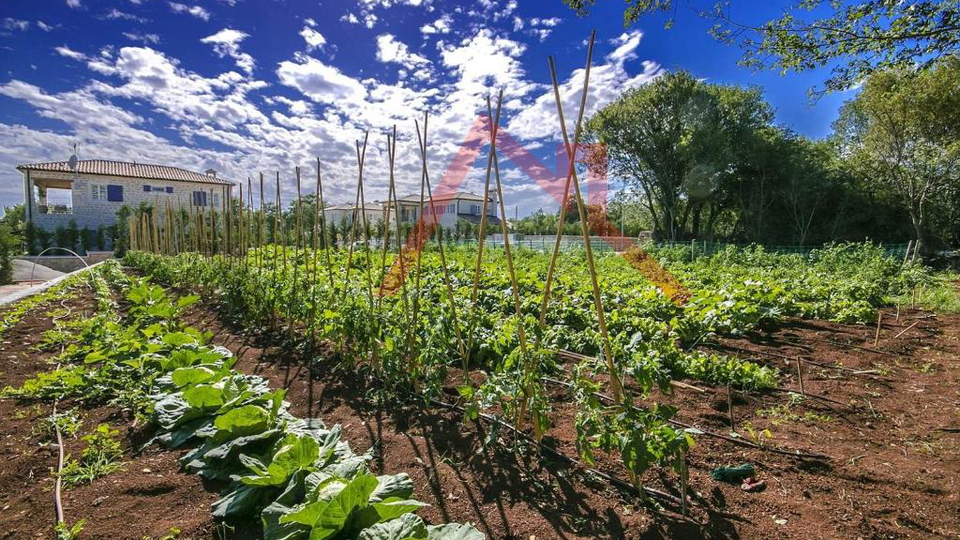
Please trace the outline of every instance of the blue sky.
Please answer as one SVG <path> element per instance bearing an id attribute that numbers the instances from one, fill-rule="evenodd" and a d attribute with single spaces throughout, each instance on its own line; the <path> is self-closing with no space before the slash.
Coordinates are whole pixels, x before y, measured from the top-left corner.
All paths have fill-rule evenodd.
<path id="1" fill-rule="evenodd" d="M 4 0 L 0 14 L 0 206 L 22 202 L 22 179 L 16 163 L 66 160 L 76 142 L 81 159 L 110 159 L 167 164 L 202 171 L 212 167 L 232 181 L 280 170 L 286 199 L 294 193 L 293 168 L 299 164 L 310 179 L 319 155 L 329 202 L 351 201 L 357 173 L 353 144 L 369 128 L 371 142 L 365 173 L 369 198 L 386 198 L 385 131 L 398 124 L 397 180 L 401 195 L 417 190 L 420 168 L 413 122 L 426 108 L 431 113 L 430 176 L 439 180 L 484 104 L 486 94 L 504 88 L 503 128 L 548 164 L 560 137 L 546 57 L 555 55 L 567 118 L 575 117 L 589 32 L 598 30 L 588 103 L 588 115 L 630 87 L 640 85 L 667 71 L 684 69 L 710 82 L 759 85 L 777 112 L 777 122 L 811 137 L 825 136 L 847 94 L 828 95 L 812 105 L 806 91 L 826 78 L 824 71 L 782 76 L 774 72 L 754 72 L 737 66 L 740 50 L 717 43 L 706 33 L 711 24 L 681 6 L 674 28 L 665 30 L 660 16 L 646 18 L 624 30 L 619 0 L 602 0 L 588 18 L 579 18 L 559 0 L 455 2 L 443 0 L 180 0 Z M 508 162 L 503 166 L 506 205 L 523 215 L 541 208 L 555 208 L 552 198 Z M 777 15 L 784 6 L 771 2 L 761 7 L 734 7 L 733 17 L 753 24 Z M 467 178 L 465 189 L 481 191 L 484 160 L 480 158 Z"/>

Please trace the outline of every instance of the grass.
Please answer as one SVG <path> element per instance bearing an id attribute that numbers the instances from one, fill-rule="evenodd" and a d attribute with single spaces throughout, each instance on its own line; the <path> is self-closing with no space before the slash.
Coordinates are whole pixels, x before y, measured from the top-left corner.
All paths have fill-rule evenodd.
<path id="1" fill-rule="evenodd" d="M 932 284 L 918 287 L 916 301 L 916 306 L 939 313 L 960 314 L 960 273 L 950 272 L 939 272 L 932 275 Z M 903 306 L 910 306 L 913 301 L 913 293 L 907 293 L 891 299 L 893 303 Z"/>

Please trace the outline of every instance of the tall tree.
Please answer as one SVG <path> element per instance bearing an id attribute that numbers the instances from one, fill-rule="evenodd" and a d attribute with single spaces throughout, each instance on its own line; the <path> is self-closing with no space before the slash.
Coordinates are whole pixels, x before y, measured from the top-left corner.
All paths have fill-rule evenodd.
<path id="1" fill-rule="evenodd" d="M 701 234 L 701 212 L 708 206 L 713 213 L 719 203 L 720 183 L 724 176 L 737 167 L 738 149 L 756 130 L 772 121 L 772 110 L 757 90 L 703 83 L 685 72 L 671 72 L 646 85 L 628 91 L 588 121 L 586 139 L 606 145 L 612 174 L 627 181 L 639 194 L 652 219 L 656 236 L 671 239 L 683 238 L 689 220 L 694 234 Z"/>
<path id="2" fill-rule="evenodd" d="M 742 63 L 754 67 L 768 67 L 782 71 L 801 71 L 831 66 L 833 71 L 825 86 L 827 90 L 842 90 L 853 86 L 872 73 L 889 68 L 931 64 L 941 56 L 960 50 L 960 5 L 954 0 L 874 0 L 841 2 L 834 0 L 800 0 L 779 17 L 758 25 L 733 20 L 728 14 L 729 4 L 704 3 L 698 7 L 695 2 L 690 4 L 698 14 L 719 21 L 711 33 L 722 41 L 739 45 L 744 52 Z M 662 12 L 669 13 L 668 26 L 673 24 L 677 3 L 673 0 L 627 0 L 623 23 L 630 25 L 646 14 Z M 587 14 L 598 0 L 563 0 L 581 16 Z"/>
<path id="3" fill-rule="evenodd" d="M 850 166 L 862 176 L 892 193 L 909 215 L 917 239 L 925 250 L 930 248 L 929 209 L 934 200 L 947 197 L 960 184 L 960 57 L 946 57 L 930 70 L 897 69 L 873 74 L 866 82 L 857 97 L 845 104 L 835 128 L 843 156 L 848 157 Z"/>

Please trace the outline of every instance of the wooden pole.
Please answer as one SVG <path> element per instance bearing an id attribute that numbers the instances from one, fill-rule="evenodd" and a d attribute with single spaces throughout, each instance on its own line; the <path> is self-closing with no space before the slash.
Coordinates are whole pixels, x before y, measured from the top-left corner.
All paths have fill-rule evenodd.
<path id="1" fill-rule="evenodd" d="M 490 187 L 494 157 L 493 146 L 498 131 L 502 101 L 498 101 L 495 117 L 490 117 L 488 112 L 488 118 L 491 123 L 489 127 L 491 150 L 488 154 L 483 195 L 483 201 L 481 209 L 481 217 L 478 234 L 478 244 L 475 264 L 473 285 L 471 291 L 471 315 L 468 328 L 468 344 L 465 362 L 468 366 L 473 345 L 473 336 L 478 308 L 477 301 L 484 248 L 489 209 Z"/>
<path id="2" fill-rule="evenodd" d="M 882 310 L 878 310 L 877 319 L 877 323 L 875 335 L 874 346 L 875 347 L 878 345 L 881 328 L 882 317 L 883 313 Z"/>
<path id="3" fill-rule="evenodd" d="M 366 216 L 363 174 L 363 167 L 365 160 L 365 154 L 367 143 L 367 137 L 365 136 L 362 152 L 358 140 L 356 145 L 358 161 L 360 165 L 359 170 L 359 184 L 360 210 L 361 222 L 363 230 L 363 239 L 366 267 L 365 273 L 369 305 L 372 309 L 374 306 L 371 270 L 370 249 L 369 226 Z"/>
<path id="4" fill-rule="evenodd" d="M 320 225 L 330 285 L 330 293 L 335 294 L 333 270 L 330 254 L 331 247 L 329 241 L 329 237 L 327 233 L 327 226 L 325 212 L 325 207 L 322 184 L 322 178 L 320 168 L 320 160 L 318 156 L 317 161 L 317 197 L 321 221 Z"/>
<path id="5" fill-rule="evenodd" d="M 576 173 L 574 159 L 565 127 L 563 116 L 562 102 L 559 91 L 559 84 L 553 57 L 548 55 L 548 61 L 553 85 L 554 95 L 556 101 L 566 149 L 569 161 L 567 174 L 561 204 L 558 215 L 557 230 L 552 254 L 547 273 L 544 289 L 539 320 L 540 334 L 542 335 L 546 323 L 545 319 L 547 314 L 556 264 L 561 247 L 564 225 L 570 193 L 572 179 Z M 588 85 L 589 80 L 585 78 L 582 92 L 578 117 L 575 129 L 574 140 L 578 140 L 585 110 Z M 588 51 L 587 72 L 592 61 L 592 46 Z M 541 335 L 537 335 L 535 348 L 539 348 Z"/>
<path id="6" fill-rule="evenodd" d="M 800 357 L 796 357 L 795 362 L 796 362 L 796 366 L 800 391 L 802 395 L 806 395 L 803 377 L 802 367 L 802 363 Z"/>
<path id="7" fill-rule="evenodd" d="M 622 385 L 617 367 L 614 362 L 599 285 L 593 254 L 586 211 L 578 177 L 574 171 L 572 178 L 586 255 L 593 293 L 595 309 L 597 314 L 603 350 L 610 378 L 611 394 L 618 403 L 622 403 Z M 591 34 L 588 50 L 588 60 L 585 71 L 584 95 L 587 93 L 593 47 L 596 35 L 595 29 Z M 576 148 L 580 141 L 574 140 L 572 148 L 569 148 L 568 155 L 570 169 L 574 169 L 574 164 L 576 157 Z M 566 137 L 566 128 L 561 117 L 561 130 Z M 558 101 L 558 109 L 563 107 Z"/>
<path id="8" fill-rule="evenodd" d="M 438 235 L 438 248 L 441 261 L 442 274 L 446 289 L 447 289 L 449 306 L 451 311 L 451 321 L 454 327 L 461 356 L 466 355 L 465 345 L 457 314 L 454 291 L 452 285 L 446 260 L 443 244 Z M 428 197 L 430 201 L 431 215 L 431 219 L 436 220 L 436 217 L 433 204 L 432 192 L 427 165 L 427 135 L 428 113 L 425 111 L 422 137 L 420 131 L 419 124 L 415 122 L 416 129 L 420 146 L 423 177 Z"/>
<path id="9" fill-rule="evenodd" d="M 679 463 L 680 469 L 679 473 L 680 477 L 681 491 L 681 511 L 683 515 L 688 515 L 688 478 L 687 455 L 687 451 L 683 450 L 680 454 Z"/>
<path id="10" fill-rule="evenodd" d="M 733 406 L 732 392 L 732 387 L 729 383 L 727 387 L 728 415 L 731 428 L 731 431 L 736 432 L 734 417 Z"/>

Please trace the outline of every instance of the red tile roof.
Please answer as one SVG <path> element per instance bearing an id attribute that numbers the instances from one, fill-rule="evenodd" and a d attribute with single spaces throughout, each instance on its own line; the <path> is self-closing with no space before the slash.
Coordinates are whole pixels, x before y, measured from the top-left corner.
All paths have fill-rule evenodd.
<path id="1" fill-rule="evenodd" d="M 136 178 L 191 182 L 222 185 L 232 185 L 230 181 L 205 174 L 170 166 L 105 160 L 79 160 L 76 173 Z M 27 170 L 71 173 L 72 171 L 66 161 L 17 165 L 17 169 L 23 171 Z"/>

